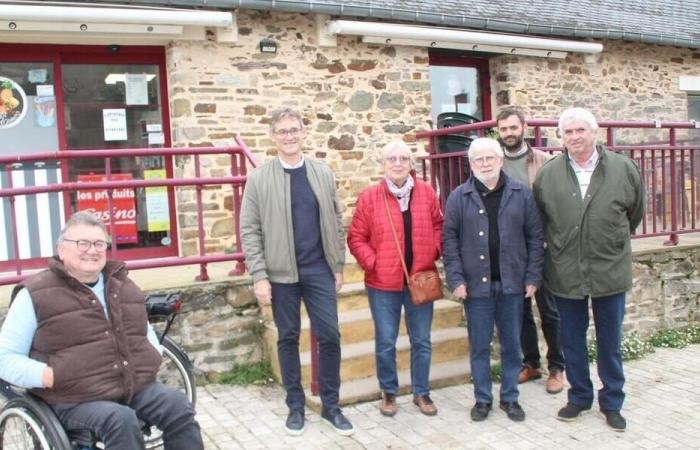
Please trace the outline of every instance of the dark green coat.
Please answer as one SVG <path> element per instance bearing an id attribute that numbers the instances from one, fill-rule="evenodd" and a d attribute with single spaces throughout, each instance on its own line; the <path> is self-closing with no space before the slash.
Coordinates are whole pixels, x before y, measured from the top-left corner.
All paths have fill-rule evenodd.
<path id="1" fill-rule="evenodd" d="M 580 188 L 567 151 L 544 164 L 534 183 L 533 193 L 542 215 L 547 246 L 545 268 L 545 278 L 551 291 L 558 296 L 568 298 L 599 297 L 625 292 L 632 287 L 632 257 L 630 235 L 639 224 L 643 216 L 644 196 L 640 173 L 636 165 L 626 156 L 608 151 L 601 146 L 597 148 L 599 160 L 584 199 L 581 198 Z"/>

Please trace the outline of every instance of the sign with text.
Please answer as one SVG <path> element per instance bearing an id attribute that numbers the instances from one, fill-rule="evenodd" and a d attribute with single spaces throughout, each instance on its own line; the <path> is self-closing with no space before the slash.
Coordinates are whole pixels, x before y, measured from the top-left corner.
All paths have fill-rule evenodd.
<path id="1" fill-rule="evenodd" d="M 108 189 L 82 189 L 77 192 L 78 210 L 90 212 L 102 220 L 109 233 L 112 219 L 114 219 L 116 239 L 113 235 L 113 243 L 138 243 L 137 230 L 135 196 L 134 189 L 130 188 L 122 188 L 113 190 L 112 199 L 112 212 L 110 213 L 108 206 Z M 106 175 L 78 175 L 78 181 L 86 183 L 107 181 Z M 112 174 L 111 181 L 132 180 L 132 174 Z"/>
<path id="2" fill-rule="evenodd" d="M 170 227 L 169 212 L 167 194 L 167 189 L 164 185 L 157 187 L 149 187 L 145 188 L 147 213 L 148 231 L 152 232 L 169 231 Z M 144 179 L 148 180 L 153 179 L 166 179 L 166 171 L 163 169 L 155 169 L 153 170 L 144 170 Z"/>
<path id="3" fill-rule="evenodd" d="M 125 109 L 103 109 L 103 117 L 104 139 L 106 141 L 112 141 L 127 140 L 128 138 L 127 130 L 126 111 Z"/>

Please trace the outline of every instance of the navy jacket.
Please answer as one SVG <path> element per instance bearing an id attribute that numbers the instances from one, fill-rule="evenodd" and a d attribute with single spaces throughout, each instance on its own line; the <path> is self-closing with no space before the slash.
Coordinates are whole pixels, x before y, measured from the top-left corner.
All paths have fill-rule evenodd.
<path id="1" fill-rule="evenodd" d="M 490 297 L 491 277 L 488 241 L 488 217 L 483 203 L 472 177 L 453 191 L 449 196 L 445 212 L 443 232 L 443 258 L 448 285 L 452 291 L 461 284 L 466 284 L 469 297 Z M 500 247 L 499 253 L 501 282 L 504 294 L 524 294 L 526 285 L 531 284 L 539 288 L 541 284 L 544 259 L 543 230 L 540 214 L 530 190 L 519 182 L 501 173 L 505 180 L 498 216 Z"/>

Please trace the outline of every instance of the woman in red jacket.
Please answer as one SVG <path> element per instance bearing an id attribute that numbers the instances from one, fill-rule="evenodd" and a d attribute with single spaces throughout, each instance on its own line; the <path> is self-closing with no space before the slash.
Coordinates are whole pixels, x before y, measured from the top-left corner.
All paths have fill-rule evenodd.
<path id="1" fill-rule="evenodd" d="M 365 283 L 368 293 L 370 307 L 375 327 L 375 346 L 377 373 L 382 396 L 379 408 L 382 415 L 392 416 L 397 412 L 396 396 L 398 385 L 396 362 L 396 346 L 402 307 L 405 311 L 405 320 L 411 346 L 411 377 L 414 402 L 425 415 L 437 415 L 437 409 L 429 395 L 429 374 L 431 358 L 431 342 L 430 333 L 433 314 L 433 303 L 415 307 L 411 301 L 396 242 L 392 230 L 385 202 L 386 198 L 400 247 L 410 273 L 433 269 L 440 252 L 443 219 L 438 200 L 432 187 L 416 178 L 410 151 L 404 141 L 391 141 L 382 151 L 382 160 L 385 176 L 379 183 L 366 189 L 360 194 L 348 234 L 349 249 L 365 272 Z"/>

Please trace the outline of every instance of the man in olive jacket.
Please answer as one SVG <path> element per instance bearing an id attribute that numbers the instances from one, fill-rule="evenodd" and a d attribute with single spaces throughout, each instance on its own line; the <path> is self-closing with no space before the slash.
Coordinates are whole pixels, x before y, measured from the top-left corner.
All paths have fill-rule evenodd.
<path id="1" fill-rule="evenodd" d="M 340 435 L 351 435 L 355 429 L 338 408 L 340 380 L 340 339 L 338 323 L 336 291 L 342 286 L 345 251 L 345 241 L 334 175 L 325 163 L 303 156 L 302 147 L 306 133 L 301 116 L 298 112 L 287 108 L 273 112 L 270 122 L 271 137 L 277 148 L 277 157 L 256 169 L 249 175 L 243 198 L 240 219 L 241 237 L 248 270 L 253 279 L 255 295 L 261 305 L 271 304 L 275 324 L 278 331 L 277 347 L 281 374 L 287 394 L 286 403 L 290 407 L 285 429 L 289 435 L 300 435 L 304 429 L 305 394 L 302 387 L 299 348 L 300 322 L 300 303 L 303 298 L 313 331 L 319 343 L 319 380 L 323 421 L 335 429 Z"/>
<path id="2" fill-rule="evenodd" d="M 543 166 L 535 181 L 533 192 L 541 212 L 545 230 L 546 250 L 545 278 L 556 300 L 561 320 L 561 338 L 569 384 L 568 403 L 558 413 L 559 420 L 570 421 L 577 419 L 581 413 L 591 408 L 594 396 L 587 355 L 586 334 L 589 324 L 589 298 L 592 306 L 596 333 L 598 372 L 604 387 L 599 391 L 599 404 L 608 424 L 616 431 L 624 431 L 627 423 L 620 412 L 624 398 L 624 375 L 620 348 L 621 332 L 625 309 L 625 292 L 632 287 L 632 257 L 630 236 L 643 218 L 643 189 L 638 168 L 628 157 L 608 151 L 595 143 L 598 126 L 593 114 L 581 107 L 565 110 L 558 121 L 566 150 Z"/>

